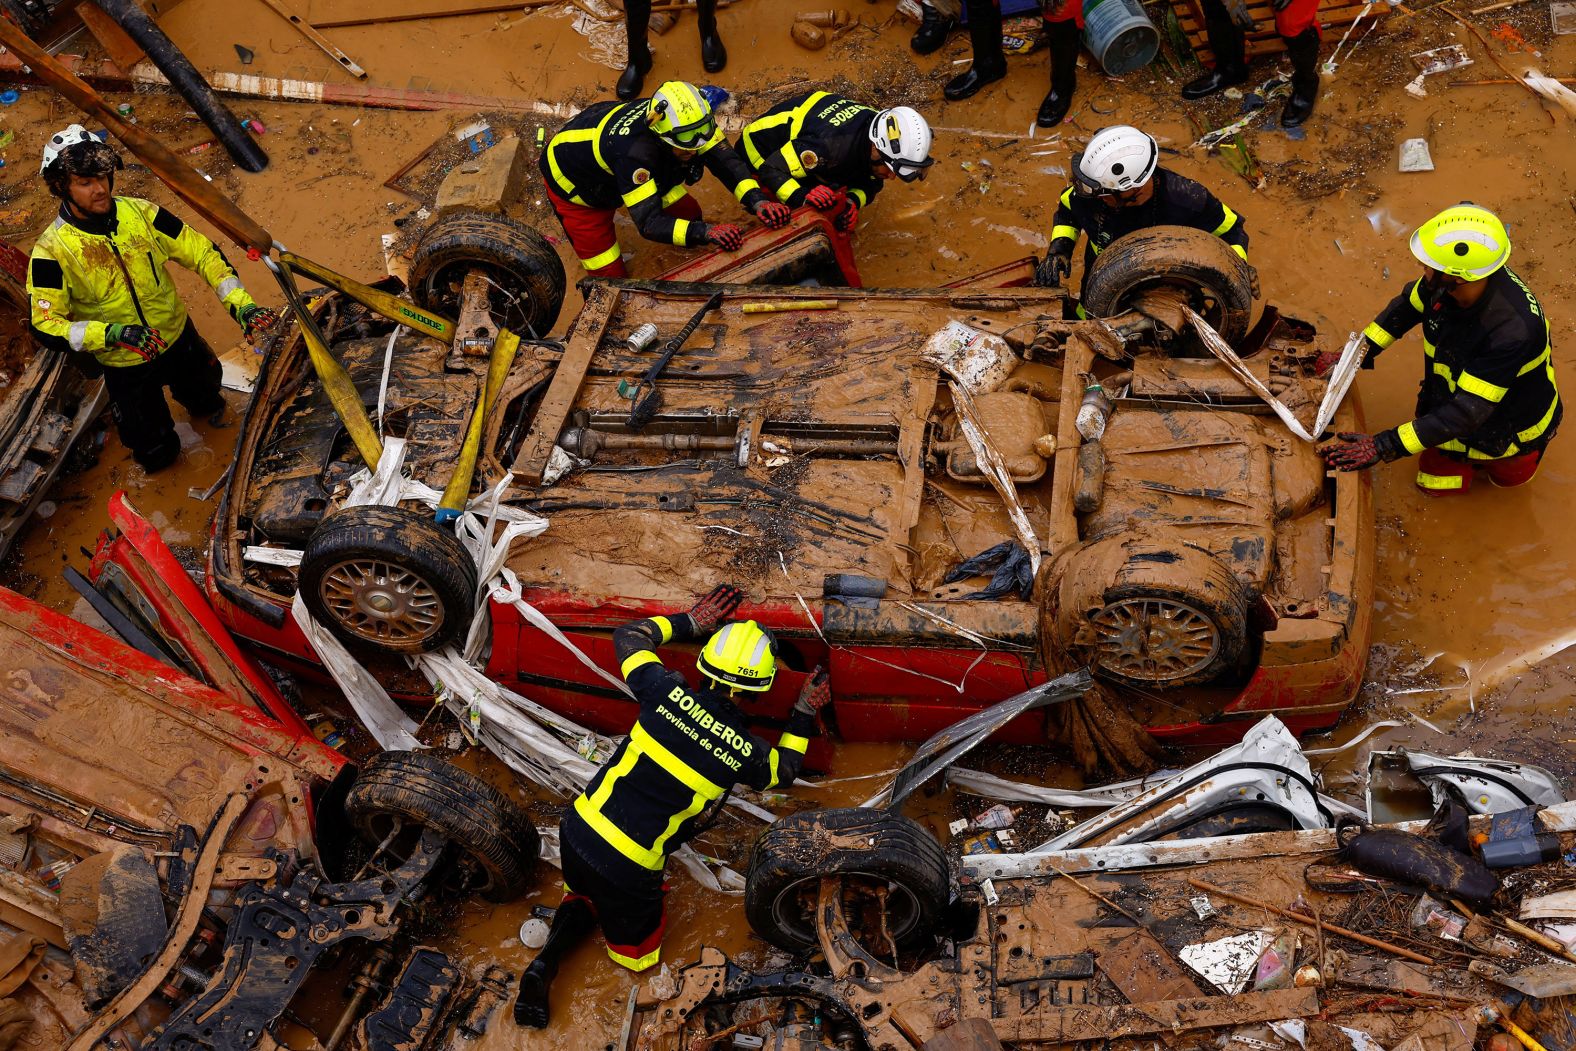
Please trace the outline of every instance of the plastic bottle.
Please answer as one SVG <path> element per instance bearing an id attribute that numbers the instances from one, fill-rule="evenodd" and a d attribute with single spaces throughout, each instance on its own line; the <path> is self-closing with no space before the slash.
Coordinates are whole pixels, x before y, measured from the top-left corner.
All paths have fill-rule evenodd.
<path id="1" fill-rule="evenodd" d="M 1091 383 L 1085 389 L 1076 420 L 1075 426 L 1080 435 L 1087 441 L 1098 441 L 1103 435 L 1106 424 L 1114 407 L 1114 403 L 1104 389 L 1099 383 Z"/>
<path id="2" fill-rule="evenodd" d="M 1012 825 L 1022 808 L 1014 808 L 1000 802 L 972 818 L 972 826 L 977 829 L 990 830 L 1005 828 Z"/>

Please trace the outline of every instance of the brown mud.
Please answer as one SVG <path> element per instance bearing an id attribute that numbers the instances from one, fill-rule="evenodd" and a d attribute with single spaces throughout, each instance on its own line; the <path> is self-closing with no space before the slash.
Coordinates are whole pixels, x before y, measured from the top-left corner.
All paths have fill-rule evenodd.
<path id="1" fill-rule="evenodd" d="M 1155 66 L 1115 81 L 1082 67 L 1072 121 L 1051 134 L 1030 127 L 1047 82 L 1045 51 L 1011 59 L 1009 77 L 966 103 L 943 104 L 938 86 L 964 66 L 968 48 L 961 34 L 933 57 L 914 58 L 890 0 L 848 5 L 861 24 L 818 53 L 797 48 L 787 32 L 798 5 L 742 0 L 719 13 L 731 64 L 716 78 L 746 115 L 789 93 L 830 85 L 874 103 L 917 105 L 934 124 L 936 165 L 925 183 L 891 184 L 862 218 L 856 250 L 867 285 L 927 286 L 1041 251 L 1071 151 L 1104 123 L 1135 122 L 1161 139 L 1167 165 L 1211 186 L 1246 219 L 1265 296 L 1334 341 L 1363 326 L 1419 269 L 1406 249 L 1407 232 L 1438 209 L 1466 198 L 1491 207 L 1512 227 L 1515 267 L 1552 317 L 1557 367 L 1569 378 L 1576 267 L 1571 247 L 1576 151 L 1570 119 L 1515 86 L 1449 88 L 1448 79 L 1502 76 L 1477 39 L 1437 10 L 1388 16 L 1326 83 L 1305 137 L 1294 141 L 1263 118 L 1243 137 L 1253 157 L 1188 150 L 1197 132 L 1238 119 L 1238 102 L 1180 103 L 1176 87 L 1194 71 Z M 1379 540 L 1377 613 L 1367 685 L 1332 742 L 1346 742 L 1380 719 L 1404 721 L 1323 762 L 1333 790 L 1355 801 L 1354 764 L 1374 745 L 1477 751 L 1576 772 L 1570 712 L 1576 591 L 1567 527 L 1576 515 L 1569 437 L 1560 438 L 1534 485 L 1501 492 L 1482 479 L 1466 497 L 1431 500 L 1414 488 L 1407 462 L 1375 471 Z M 262 119 L 271 166 L 258 176 L 237 172 L 216 146 L 190 158 L 285 244 L 345 273 L 371 279 L 384 271 L 380 234 L 409 232 L 418 203 L 382 182 L 472 113 L 416 113 L 232 100 L 236 113 Z M 571 106 L 610 96 L 618 70 L 597 62 L 568 4 L 524 14 L 418 21 L 329 32 L 381 85 L 509 96 Z M 228 462 L 238 430 L 191 423 L 175 408 L 184 454 L 175 468 L 146 477 L 112 435 L 98 464 L 56 485 L 57 513 L 30 528 L 3 574 L 4 583 L 81 617 L 86 609 L 60 577 L 105 526 L 104 499 L 124 488 L 193 569 L 199 565 L 213 505 L 186 495 L 215 481 Z M 343 72 L 262 5 L 183 0 L 160 21 L 198 67 L 346 83 Z M 630 979 L 589 946 L 570 961 L 559 981 L 552 1030 L 519 1031 L 503 1011 L 477 1048 L 601 1048 L 616 1036 Z M 0 234 L 25 250 L 55 210 L 35 175 L 40 137 L 80 117 L 52 93 L 30 89 L 0 119 L 18 134 L 0 171 Z M 709 895 L 675 873 L 664 957 L 692 961 L 704 943 L 757 962 L 766 950 L 745 931 L 738 899 Z M 489 959 L 517 969 L 529 959 L 515 933 L 532 905 L 558 901 L 546 867 L 535 893 L 508 906 L 464 905 L 449 943 L 478 967 Z M 1392 349 L 1359 381 L 1371 429 L 1409 419 L 1422 354 L 1415 334 Z M 1542 57 L 1492 47 L 1505 65 L 1568 77 L 1576 63 L 1576 38 L 1551 36 L 1545 4 L 1532 4 L 1476 19 L 1484 35 L 1508 21 Z M 178 151 L 210 138 L 171 95 L 115 95 Z M 694 21 L 687 18 L 652 43 L 658 55 L 647 88 L 670 76 L 700 77 Z M 172 269 L 200 329 L 220 353 L 240 342 L 233 324 L 192 274 Z M 1415 71 L 1407 55 L 1452 42 L 1465 45 L 1475 65 L 1428 79 L 1425 99 L 1402 92 Z M 1078 777 L 1032 749 L 993 752 L 988 765 L 1005 775 L 1072 786 Z M 682 251 L 642 242 L 622 220 L 620 233 L 637 276 L 655 275 L 683 258 Z M 451 141 L 414 168 L 402 185 L 425 196 L 462 153 Z M 895 768 L 906 752 L 897 746 L 845 747 L 844 775 Z M 984 805 L 945 793 L 910 804 L 940 832 L 946 819 Z M 874 778 L 802 792 L 814 805 L 852 805 L 882 783 Z M 1397 173 L 1397 144 L 1408 137 L 1428 137 L 1436 171 Z M 309 19 L 348 18 L 383 10 L 374 0 L 312 0 Z M 755 828 L 726 823 L 700 849 L 739 859 Z M 147 172 L 129 169 L 116 189 L 168 203 L 194 221 Z M 559 120 L 503 116 L 493 126 L 532 143 Z M 522 216 L 559 239 L 533 171 Z M 711 180 L 697 188 L 706 212 L 740 221 L 731 199 Z M 242 279 L 262 303 L 280 299 L 264 268 L 240 260 Z M 234 43 L 256 53 L 250 67 L 238 65 Z M 572 280 L 579 273 L 566 245 L 559 246 Z M 1254 78 L 1268 77 L 1276 64 L 1258 61 Z M 549 825 L 557 807 L 536 810 Z"/>

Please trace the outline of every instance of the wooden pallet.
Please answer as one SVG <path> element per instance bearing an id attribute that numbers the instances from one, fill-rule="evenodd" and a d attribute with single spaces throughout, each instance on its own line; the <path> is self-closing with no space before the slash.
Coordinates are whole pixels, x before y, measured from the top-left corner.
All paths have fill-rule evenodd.
<path id="1" fill-rule="evenodd" d="M 1258 27 L 1247 34 L 1247 54 L 1249 58 L 1282 53 L 1286 49 L 1274 26 L 1274 7 L 1266 0 L 1249 3 L 1249 9 Z M 1204 16 L 1201 0 L 1169 0 L 1181 30 L 1188 40 L 1200 62 L 1213 65 L 1214 55 L 1207 42 L 1204 27 Z M 1364 3 L 1352 3 L 1347 0 L 1322 0 L 1319 10 L 1319 23 L 1326 31 L 1327 42 L 1330 29 L 1343 29 L 1354 21 L 1363 9 Z M 1376 4 L 1369 17 L 1378 17 L 1385 5 Z"/>

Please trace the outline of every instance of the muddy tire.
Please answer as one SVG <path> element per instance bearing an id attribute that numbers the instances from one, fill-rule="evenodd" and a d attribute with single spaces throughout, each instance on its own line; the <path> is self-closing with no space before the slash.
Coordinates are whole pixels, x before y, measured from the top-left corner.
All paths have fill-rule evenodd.
<path id="1" fill-rule="evenodd" d="M 1113 317 L 1129 310 L 1131 300 L 1143 290 L 1159 287 L 1175 287 L 1187 290 L 1192 307 L 1230 343 L 1238 342 L 1249 332 L 1253 300 L 1249 265 L 1223 241 L 1204 231 L 1185 227 L 1163 226 L 1137 231 L 1119 238 L 1097 256 L 1084 281 L 1081 302 L 1086 312 L 1099 317 Z"/>
<path id="2" fill-rule="evenodd" d="M 453 319 L 459 315 L 462 281 L 473 266 L 482 268 L 491 282 L 490 309 L 495 322 L 525 338 L 546 336 L 556 322 L 565 296 L 566 273 L 555 249 L 536 229 L 503 216 L 461 211 L 439 218 L 424 234 L 416 247 L 409 272 L 410 294 L 418 306 Z"/>
<path id="3" fill-rule="evenodd" d="M 1074 640 L 1071 647 L 1103 679 L 1145 689 L 1177 688 L 1211 682 L 1239 669 L 1249 646 L 1249 618 L 1254 596 L 1223 561 L 1204 549 L 1188 544 L 1135 543 L 1123 545 L 1124 558 L 1114 573 L 1098 569 L 1100 556 L 1093 547 L 1072 557 L 1064 572 L 1074 588 L 1088 582 L 1101 589 L 1062 606 L 1059 616 L 1075 621 L 1065 633 Z"/>
<path id="4" fill-rule="evenodd" d="M 428 828 L 443 834 L 463 856 L 473 877 L 462 887 L 496 903 L 516 899 L 530 887 L 540 844 L 538 832 L 528 814 L 499 790 L 437 756 L 421 752 L 383 752 L 366 764 L 346 795 L 344 807 L 354 827 L 368 843 L 375 846 L 405 833 Z"/>
<path id="5" fill-rule="evenodd" d="M 922 826 L 908 818 L 879 809 L 851 808 L 809 811 L 785 817 L 767 828 L 752 848 L 744 895 L 746 916 L 753 931 L 769 943 L 791 952 L 802 952 L 817 944 L 813 906 L 821 877 L 831 875 L 859 878 L 888 887 L 888 929 L 899 947 L 914 947 L 931 939 L 944 924 L 951 895 L 951 880 L 946 856 L 939 842 Z"/>
<path id="6" fill-rule="evenodd" d="M 409 654 L 431 652 L 463 637 L 473 616 L 478 569 L 457 538 L 437 525 L 430 516 L 399 507 L 359 506 L 342 508 L 324 517 L 306 544 L 297 584 L 311 615 L 349 646 L 380 653 Z"/>

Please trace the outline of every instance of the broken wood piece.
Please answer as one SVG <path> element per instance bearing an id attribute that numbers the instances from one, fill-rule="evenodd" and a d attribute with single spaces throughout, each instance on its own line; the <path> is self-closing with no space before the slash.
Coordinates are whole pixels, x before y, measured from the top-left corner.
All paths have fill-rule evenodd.
<path id="1" fill-rule="evenodd" d="M 1099 951 L 1096 958 L 1099 968 L 1130 1002 L 1200 998 L 1204 993 L 1183 971 L 1162 943 L 1148 930 L 1138 928 L 1117 933 L 1105 948 Z"/>
<path id="2" fill-rule="evenodd" d="M 1187 882 L 1194 888 L 1249 906 L 1263 909 L 1283 917 L 1308 926 L 1320 926 L 1323 930 L 1428 966 L 1433 962 L 1430 958 L 1397 945 L 1328 923 L 1321 923 L 1313 917 L 1294 912 L 1250 897 L 1232 892 L 1208 882 L 1191 877 Z"/>
<path id="3" fill-rule="evenodd" d="M 1247 993 L 1234 996 L 1216 996 L 1109 1006 L 1081 1005 L 1032 1009 L 1016 1017 L 1002 1017 L 992 1020 L 996 1035 L 1005 1043 L 1021 1042 L 1054 1043 L 1183 1032 L 1266 1021 L 1311 1017 L 1321 1010 L 1316 989 L 1298 988 L 1264 993 Z"/>
<path id="4" fill-rule="evenodd" d="M 1478 959 L 1470 962 L 1469 970 L 1472 974 L 1483 977 L 1528 996 L 1543 998 L 1572 995 L 1576 993 L 1576 967 L 1569 964 L 1538 964 L 1509 973 L 1486 960 Z"/>
<path id="5" fill-rule="evenodd" d="M 76 13 L 90 33 L 105 49 L 111 60 L 123 72 L 129 73 L 136 65 L 147 57 L 142 47 L 134 41 L 120 25 L 94 3 L 87 2 L 76 5 Z"/>
<path id="6" fill-rule="evenodd" d="M 368 76 L 365 70 L 303 18 L 289 9 L 282 0 L 262 0 L 266 5 L 289 23 L 310 42 L 326 53 L 355 78 L 364 79 Z"/>
<path id="7" fill-rule="evenodd" d="M 1473 80 L 1456 80 L 1447 82 L 1447 87 L 1499 86 L 1522 84 L 1522 80 L 1503 78 L 1488 78 Z M 1576 85 L 1576 78 L 1545 78 L 1564 85 Z"/>
<path id="8" fill-rule="evenodd" d="M 497 2 L 431 11 L 323 20 L 315 22 L 317 29 L 354 27 L 492 13 L 504 13 L 550 6 L 566 0 L 514 0 L 514 2 L 501 3 Z"/>
<path id="9" fill-rule="evenodd" d="M 1475 8 L 1470 11 L 1470 14 L 1476 15 L 1488 12 L 1516 6 L 1529 1 L 1527 0 L 1500 0 L 1500 2 L 1493 3 Z"/>
<path id="10" fill-rule="evenodd" d="M 943 1031 L 925 1042 L 922 1051 L 1001 1051 L 1003 1045 L 989 1022 L 982 1018 L 969 1018 Z"/>

